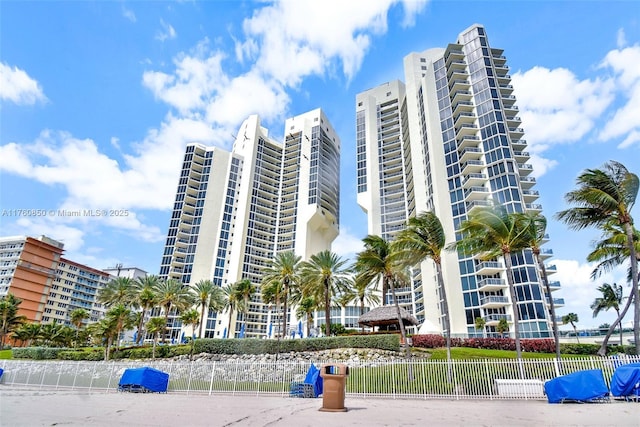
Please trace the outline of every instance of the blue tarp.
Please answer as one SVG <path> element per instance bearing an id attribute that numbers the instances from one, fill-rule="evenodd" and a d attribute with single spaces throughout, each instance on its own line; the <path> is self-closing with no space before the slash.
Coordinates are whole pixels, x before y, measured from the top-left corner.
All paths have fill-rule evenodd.
<path id="1" fill-rule="evenodd" d="M 598 369 L 580 371 L 566 375 L 547 381 L 544 385 L 544 390 L 549 403 L 561 403 L 565 401 L 585 402 L 589 402 L 601 399 L 608 399 L 609 395 L 609 390 L 605 382 L 602 370 Z"/>
<path id="2" fill-rule="evenodd" d="M 323 380 L 320 374 L 320 370 L 312 363 L 302 383 L 291 383 L 290 388 L 290 395 L 301 397 L 317 397 L 323 393 Z"/>
<path id="3" fill-rule="evenodd" d="M 168 386 L 169 374 L 149 367 L 143 367 L 141 368 L 130 368 L 125 370 L 119 382 L 119 389 L 125 391 L 137 391 L 166 392 Z"/>
<path id="4" fill-rule="evenodd" d="M 640 396 L 640 363 L 632 363 L 628 364 L 622 365 L 616 368 L 611 380 L 611 394 L 616 397 Z"/>

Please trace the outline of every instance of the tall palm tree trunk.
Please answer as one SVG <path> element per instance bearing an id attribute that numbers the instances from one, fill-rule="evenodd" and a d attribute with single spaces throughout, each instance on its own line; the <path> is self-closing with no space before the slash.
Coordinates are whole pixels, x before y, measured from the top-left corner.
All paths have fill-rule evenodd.
<path id="1" fill-rule="evenodd" d="M 533 251 L 540 272 L 542 277 L 543 284 L 545 287 L 545 292 L 549 299 L 549 307 L 550 315 L 552 322 L 552 328 L 554 339 L 556 358 L 559 359 L 561 358 L 559 337 L 555 309 L 554 301 L 552 296 L 545 265 L 544 264 L 539 256 L 539 249 Z"/>
<path id="2" fill-rule="evenodd" d="M 164 327 L 162 331 L 163 335 L 162 336 L 162 343 L 165 344 L 166 342 L 166 337 L 168 328 L 167 323 L 168 325 L 168 321 L 169 313 L 171 305 L 167 304 L 166 306 L 165 304 L 164 323 Z"/>
<path id="3" fill-rule="evenodd" d="M 141 315 L 140 318 L 140 322 L 138 326 L 138 335 L 136 338 L 136 344 L 138 345 L 143 341 L 145 332 L 144 331 L 144 321 L 146 314 L 146 309 L 142 309 Z"/>
<path id="4" fill-rule="evenodd" d="M 633 233 L 633 227 L 631 221 L 627 221 L 623 224 L 627 237 L 627 241 L 630 253 L 631 272 L 632 284 L 632 292 L 634 300 L 634 310 L 633 331 L 636 354 L 640 354 L 640 297 L 638 271 L 638 264 Z"/>
<path id="5" fill-rule="evenodd" d="M 283 318 L 282 322 L 283 326 L 282 329 L 283 337 L 287 330 L 287 306 L 288 298 L 289 284 L 289 280 L 285 278 L 283 285 L 284 285 L 284 289 L 283 314 Z"/>
<path id="6" fill-rule="evenodd" d="M 512 308 L 514 317 L 514 329 L 516 352 L 517 358 L 521 359 L 522 355 L 519 328 L 519 315 L 514 284 L 512 270 L 512 265 L 509 251 L 503 251 L 503 257 L 505 261 L 507 280 L 512 304 Z"/>
<path id="7" fill-rule="evenodd" d="M 330 288 L 329 280 L 325 278 L 324 281 L 325 290 L 324 294 L 325 300 L 325 336 L 331 336 L 330 325 L 330 294 L 329 296 Z"/>
<path id="8" fill-rule="evenodd" d="M 407 340 L 406 333 L 403 320 L 401 314 L 400 307 L 396 297 L 395 286 L 393 278 L 384 277 L 387 282 L 389 287 L 390 287 L 394 301 L 394 304 L 396 308 L 397 320 L 398 318 L 401 336 L 405 350 L 405 354 L 407 358 L 411 358 L 411 354 L 409 344 Z"/>
<path id="9" fill-rule="evenodd" d="M 442 266 L 439 258 L 436 262 L 435 258 L 434 260 L 436 265 L 438 284 L 443 302 L 442 303 L 442 308 L 444 320 L 445 337 L 446 341 L 447 360 L 451 360 L 451 331 L 448 301 L 443 278 Z"/>
<path id="10" fill-rule="evenodd" d="M 230 338 L 231 336 L 231 327 L 233 312 L 234 311 L 233 308 L 230 308 L 229 311 L 229 318 L 227 332 L 227 338 Z M 235 333 L 234 336 L 235 338 Z"/>
<path id="11" fill-rule="evenodd" d="M 202 338 L 202 332 L 205 314 L 205 304 L 203 304 L 201 310 L 201 318 L 199 328 L 198 338 Z"/>

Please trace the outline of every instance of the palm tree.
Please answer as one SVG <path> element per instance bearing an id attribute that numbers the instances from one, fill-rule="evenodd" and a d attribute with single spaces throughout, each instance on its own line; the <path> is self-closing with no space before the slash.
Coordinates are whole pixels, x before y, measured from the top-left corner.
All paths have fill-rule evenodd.
<path id="1" fill-rule="evenodd" d="M 363 239 L 364 246 L 364 250 L 357 254 L 356 259 L 355 268 L 359 276 L 358 280 L 376 284 L 381 282 L 383 291 L 383 306 L 387 288 L 391 290 L 402 339 L 404 345 L 407 358 L 410 358 L 410 349 L 406 337 L 406 333 L 398 301 L 395 293 L 396 283 L 407 283 L 408 279 L 405 272 L 406 270 L 392 257 L 392 247 L 386 240 L 379 236 L 369 235 Z"/>
<path id="2" fill-rule="evenodd" d="M 296 255 L 293 251 L 279 252 L 267 267 L 263 271 L 263 275 L 262 284 L 275 282 L 282 284 L 282 291 L 281 298 L 283 305 L 283 316 L 281 333 L 284 334 L 287 328 L 287 315 L 289 295 L 292 286 L 297 286 L 299 282 L 299 274 L 301 263 L 301 257 Z"/>
<path id="3" fill-rule="evenodd" d="M 481 330 L 484 338 L 485 335 L 485 327 L 486 323 L 485 319 L 481 317 L 477 317 L 475 320 L 475 329 L 477 330 Z"/>
<path id="4" fill-rule="evenodd" d="M 40 330 L 40 338 L 45 346 L 55 346 L 58 341 L 59 343 L 62 333 L 63 335 L 63 324 L 59 323 L 57 319 L 53 319 L 55 320 L 51 323 L 42 324 Z"/>
<path id="5" fill-rule="evenodd" d="M 603 228 L 603 240 L 596 242 L 593 251 L 587 255 L 587 261 L 592 262 L 598 262 L 591 275 L 594 280 L 602 274 L 611 270 L 615 267 L 624 263 L 629 258 L 629 253 L 626 234 L 622 228 L 618 225 L 607 224 Z M 606 356 L 608 341 L 618 324 L 622 327 L 621 323 L 633 301 L 633 288 L 624 307 L 618 314 L 617 319 L 609 326 L 600 348 L 597 353 L 602 356 Z M 640 231 L 634 227 L 633 232 L 637 263 L 640 262 Z M 632 282 L 632 270 L 630 266 L 628 273 L 628 282 Z"/>
<path id="6" fill-rule="evenodd" d="M 512 270 L 511 257 L 512 253 L 520 251 L 528 247 L 526 228 L 521 226 L 517 215 L 508 213 L 505 207 L 500 205 L 493 207 L 481 207 L 471 211 L 468 215 L 468 219 L 462 222 L 459 231 L 462 236 L 460 240 L 449 247 L 468 255 L 475 255 L 481 260 L 486 261 L 502 256 L 504 260 L 514 319 L 514 330 L 517 359 L 521 358 L 521 346 L 519 330 L 519 317 Z"/>
<path id="7" fill-rule="evenodd" d="M 501 318 L 496 326 L 496 330 L 499 334 L 503 335 L 507 332 L 509 331 L 509 324 L 506 318 Z"/>
<path id="8" fill-rule="evenodd" d="M 123 330 L 132 326 L 134 319 L 131 310 L 123 304 L 119 304 L 109 309 L 106 313 L 104 317 L 112 319 L 115 324 L 115 328 L 116 348 L 120 350 L 120 335 Z"/>
<path id="9" fill-rule="evenodd" d="M 349 262 L 331 251 L 325 250 L 310 257 L 309 261 L 302 262 L 301 267 L 301 285 L 304 293 L 315 298 L 319 301 L 323 301 L 325 312 L 325 335 L 330 336 L 330 313 L 332 297 L 340 293 L 345 289 L 349 287 L 351 282 L 351 268 L 345 264 Z"/>
<path id="10" fill-rule="evenodd" d="M 22 323 L 17 329 L 13 331 L 13 337 L 21 341 L 28 346 L 29 346 L 39 338 L 41 334 L 41 325 L 37 323 Z"/>
<path id="11" fill-rule="evenodd" d="M 22 300 L 10 293 L 0 299 L 0 349 L 3 349 L 5 344 L 5 338 L 22 324 L 26 320 L 26 316 L 18 315 L 19 305 L 21 304 Z"/>
<path id="12" fill-rule="evenodd" d="M 541 250 L 541 246 L 546 237 L 546 231 L 547 221 L 545 217 L 537 212 L 530 212 L 519 214 L 519 218 L 527 231 L 526 239 L 536 261 L 538 268 L 545 290 L 544 295 L 546 295 L 549 303 L 549 315 L 551 318 L 555 349 L 557 359 L 561 358 L 559 337 L 554 300 L 552 296 L 545 265 L 540 256 Z"/>
<path id="13" fill-rule="evenodd" d="M 107 307 L 109 307 L 121 304 L 128 306 L 132 305 L 133 297 L 133 289 L 134 283 L 131 279 L 124 277 L 119 277 L 112 280 L 103 288 L 98 291 L 97 301 L 103 304 Z"/>
<path id="14" fill-rule="evenodd" d="M 110 351 L 113 340 L 117 333 L 116 330 L 117 326 L 115 317 L 105 317 L 99 321 L 88 326 L 88 328 L 90 335 L 105 347 L 104 356 L 104 360 L 108 362 L 110 355 Z"/>
<path id="15" fill-rule="evenodd" d="M 186 309 L 192 305 L 193 297 L 188 286 L 184 286 L 178 281 L 173 279 L 169 279 L 165 281 L 159 281 L 155 288 L 157 299 L 156 303 L 163 308 L 165 323 L 165 331 L 168 324 L 168 318 L 172 309 L 175 309 L 178 313 Z M 164 333 L 162 337 L 162 342 L 166 343 L 166 333 Z"/>
<path id="16" fill-rule="evenodd" d="M 313 313 L 317 310 L 318 306 L 316 299 L 313 297 L 307 296 L 309 297 L 303 297 L 299 302 L 297 306 L 296 315 L 299 318 L 306 318 L 306 336 L 309 337 L 311 325 L 313 324 Z"/>
<path id="17" fill-rule="evenodd" d="M 618 318 L 620 318 L 620 307 L 624 298 L 623 295 L 623 287 L 614 283 L 612 284 L 605 283 L 597 288 L 603 296 L 596 298 L 590 307 L 593 311 L 593 317 L 595 318 L 602 310 L 607 311 L 611 308 L 615 310 Z M 623 330 L 621 322 L 620 325 L 620 345 L 623 346 Z"/>
<path id="18" fill-rule="evenodd" d="M 578 344 L 579 344 L 579 340 L 577 330 L 575 323 L 579 322 L 579 319 L 577 314 L 572 312 L 562 317 L 563 324 L 571 324 L 574 330 Z"/>
<path id="19" fill-rule="evenodd" d="M 365 305 L 372 306 L 378 306 L 381 300 L 377 294 L 378 290 L 374 282 L 374 287 L 372 284 L 365 276 L 358 274 L 355 278 L 353 286 L 345 290 L 340 299 L 343 306 L 346 306 L 356 301 L 360 309 L 360 316 L 364 315 Z M 361 328 L 364 333 L 364 325 Z"/>
<path id="20" fill-rule="evenodd" d="M 229 317 L 227 331 L 227 337 L 231 337 L 231 327 L 233 315 L 234 311 L 239 308 L 242 303 L 240 296 L 236 289 L 236 283 L 232 284 L 228 284 L 222 289 L 225 294 L 225 299 L 226 303 L 224 308 L 229 310 Z"/>
<path id="21" fill-rule="evenodd" d="M 194 346 L 195 327 L 196 328 L 200 322 L 200 313 L 195 309 L 191 309 L 182 313 L 180 317 L 183 325 L 192 326 L 192 332 L 190 351 L 190 360 L 193 354 Z"/>
<path id="22" fill-rule="evenodd" d="M 445 245 L 445 233 L 439 218 L 432 212 L 424 212 L 415 217 L 409 218 L 407 228 L 401 231 L 396 237 L 392 245 L 394 254 L 404 267 L 414 267 L 428 258 L 434 261 L 436 268 L 439 292 L 442 302 L 441 302 L 448 361 L 451 357 L 451 329 L 448 302 L 442 269 L 442 252 Z"/>
<path id="23" fill-rule="evenodd" d="M 136 344 L 140 344 L 144 340 L 145 336 L 144 324 L 147 313 L 151 311 L 156 305 L 157 296 L 155 292 L 159 279 L 157 275 L 150 275 L 143 278 L 136 279 L 133 286 L 133 298 L 135 306 L 141 310 L 141 311 L 137 324 L 137 331 Z"/>
<path id="24" fill-rule="evenodd" d="M 263 303 L 268 305 L 271 311 L 271 305 L 274 304 L 277 313 L 280 302 L 283 298 L 283 289 L 282 285 L 280 281 L 275 280 L 273 281 L 263 281 L 260 287 L 261 294 L 261 298 Z M 280 338 L 282 334 L 278 333 L 277 337 Z"/>
<path id="25" fill-rule="evenodd" d="M 76 347 L 79 345 L 78 340 L 79 332 L 82 327 L 84 320 L 90 317 L 89 313 L 83 308 L 79 308 L 74 310 L 70 313 L 70 320 L 72 324 L 76 327 Z"/>
<path id="26" fill-rule="evenodd" d="M 155 359 L 155 352 L 158 339 L 158 335 L 166 329 L 166 320 L 162 317 L 153 317 L 149 319 L 146 325 L 147 331 L 153 336 L 152 358 Z"/>
<path id="27" fill-rule="evenodd" d="M 609 161 L 600 169 L 588 169 L 577 177 L 578 188 L 566 194 L 565 199 L 568 203 L 576 206 L 557 213 L 557 218 L 567 224 L 571 229 L 580 230 L 587 227 L 619 226 L 625 231 L 631 267 L 632 295 L 634 302 L 634 338 L 636 354 L 640 354 L 640 297 L 638 283 L 638 266 L 634 240 L 633 218 L 630 211 L 635 203 L 640 185 L 640 180 L 637 175 L 632 173 L 622 164 L 614 161 Z"/>
<path id="28" fill-rule="evenodd" d="M 196 296 L 196 306 L 201 308 L 200 316 L 198 337 L 202 339 L 202 329 L 205 322 L 205 315 L 208 309 L 210 311 L 221 312 L 225 306 L 225 295 L 222 289 L 209 280 L 202 280 L 193 285 L 192 290 Z"/>

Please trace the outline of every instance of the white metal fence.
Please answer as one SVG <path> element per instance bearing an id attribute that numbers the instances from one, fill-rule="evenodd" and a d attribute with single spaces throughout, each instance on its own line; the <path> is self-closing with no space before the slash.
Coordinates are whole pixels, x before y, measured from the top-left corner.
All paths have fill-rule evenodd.
<path id="1" fill-rule="evenodd" d="M 496 359 L 437 361 L 423 360 L 378 362 L 366 361 L 348 363 L 349 373 L 346 379 L 346 396 L 353 398 L 396 398 L 433 399 L 437 398 L 458 399 L 544 399 L 543 388 L 544 382 L 555 377 L 586 369 L 601 369 L 608 385 L 616 366 L 623 363 L 640 362 L 638 355 L 615 358 L 535 359 L 526 360 Z M 1 360 L 0 366 L 4 371 L 0 384 L 72 390 L 105 391 L 117 390 L 120 377 L 127 368 L 147 366 L 169 373 L 169 392 L 192 393 L 289 396 L 291 383 L 303 381 L 310 362 L 263 362 L 237 361 L 215 362 L 164 361 L 160 360 L 93 362 Z M 316 366 L 340 364 L 335 361 L 313 361 Z"/>

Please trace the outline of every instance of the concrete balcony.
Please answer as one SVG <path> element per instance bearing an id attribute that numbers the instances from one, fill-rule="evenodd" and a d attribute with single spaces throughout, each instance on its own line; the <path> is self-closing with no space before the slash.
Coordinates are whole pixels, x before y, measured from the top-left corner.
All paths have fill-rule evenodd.
<path id="1" fill-rule="evenodd" d="M 553 257 L 553 250 L 549 248 L 545 249 L 541 249 L 540 253 L 539 255 L 542 260 L 547 259 L 551 257 Z"/>
<path id="2" fill-rule="evenodd" d="M 456 105 L 459 102 L 466 101 L 470 101 L 472 97 L 471 91 L 463 89 L 461 89 L 454 92 L 449 92 L 453 95 L 451 95 L 451 99 L 452 105 Z"/>
<path id="3" fill-rule="evenodd" d="M 478 282 L 478 291 L 483 292 L 493 292 L 501 290 L 506 289 L 508 285 L 504 279 L 492 278 L 488 278 L 482 280 Z"/>
<path id="4" fill-rule="evenodd" d="M 513 92 L 513 87 L 511 84 L 507 84 L 505 85 L 500 85 L 499 88 L 501 94 L 507 96 L 512 94 Z"/>
<path id="5" fill-rule="evenodd" d="M 540 204 L 531 203 L 529 204 L 525 204 L 525 208 L 529 211 L 531 211 L 538 212 L 538 213 L 542 212 L 542 205 Z"/>
<path id="6" fill-rule="evenodd" d="M 549 275 L 549 274 L 553 274 L 557 273 L 557 269 L 556 265 L 546 265 L 545 268 L 546 273 Z"/>
<path id="7" fill-rule="evenodd" d="M 465 197 L 465 201 L 481 200 L 485 200 L 489 194 L 489 189 L 482 187 L 478 186 L 476 187 L 471 187 L 465 190 L 464 195 Z"/>
<path id="8" fill-rule="evenodd" d="M 520 163 L 524 163 L 530 159 L 530 153 L 526 151 L 514 151 L 513 154 L 514 154 L 514 158 Z"/>
<path id="9" fill-rule="evenodd" d="M 510 136 L 512 140 L 516 140 L 522 138 L 524 135 L 524 129 L 519 127 L 515 127 L 513 128 L 509 128 L 509 130 Z"/>
<path id="10" fill-rule="evenodd" d="M 490 308 L 499 308 L 507 306 L 510 304 L 508 298 L 504 296 L 488 296 L 480 299 L 480 306 L 485 309 Z"/>
<path id="11" fill-rule="evenodd" d="M 457 115 L 455 113 L 454 116 L 454 127 L 458 127 L 463 124 L 468 123 L 474 123 L 476 119 L 476 115 L 471 112 L 460 111 Z"/>
<path id="12" fill-rule="evenodd" d="M 483 185 L 488 179 L 487 175 L 482 173 L 471 173 L 463 177 L 462 185 L 465 190 L 472 187 L 479 186 Z"/>
<path id="13" fill-rule="evenodd" d="M 476 274 L 488 276 L 490 275 L 494 275 L 503 271 L 505 268 L 501 262 L 497 261 L 485 261 L 480 263 L 475 266 Z M 504 284 L 504 280 L 500 279 L 491 278 L 487 278 L 481 282 L 487 281 L 489 282 L 496 281 L 500 282 Z M 479 288 L 481 283 L 478 283 Z"/>
<path id="14" fill-rule="evenodd" d="M 466 133 L 468 134 L 461 135 L 461 136 L 458 140 L 458 150 L 460 150 L 464 149 L 468 147 L 477 147 L 480 141 L 480 137 L 473 135 L 475 134 Z"/>
<path id="15" fill-rule="evenodd" d="M 557 308 L 562 307 L 565 305 L 565 301 L 564 298 L 553 298 L 554 308 Z M 548 296 L 546 299 L 547 305 L 550 305 L 550 300 L 551 300 Z"/>
<path id="16" fill-rule="evenodd" d="M 467 112 L 469 113 L 473 111 L 474 104 L 472 102 L 464 100 L 461 100 L 457 102 L 452 102 L 452 106 L 453 116 L 455 117 L 459 114 L 463 112 Z"/>
<path id="17" fill-rule="evenodd" d="M 500 320 L 505 319 L 510 323 L 512 322 L 512 318 L 511 315 L 503 314 L 488 314 L 482 317 L 485 321 L 486 326 L 493 326 L 497 325 L 500 321 Z"/>
<path id="18" fill-rule="evenodd" d="M 482 150 L 476 147 L 468 147 L 459 151 L 459 161 L 462 163 L 466 162 L 470 160 L 480 160 L 482 157 Z"/>
<path id="19" fill-rule="evenodd" d="M 534 177 L 520 177 L 520 183 L 522 188 L 525 189 L 529 189 L 535 185 L 536 183 L 536 178 Z"/>
<path id="20" fill-rule="evenodd" d="M 461 173 L 466 174 L 474 173 L 478 173 L 482 171 L 482 170 L 485 166 L 485 163 L 481 160 L 469 160 L 461 165 Z"/>
<path id="21" fill-rule="evenodd" d="M 516 139 L 512 138 L 512 147 L 514 151 L 522 151 L 526 149 L 527 147 L 527 141 L 522 139 Z"/>
<path id="22" fill-rule="evenodd" d="M 519 163 L 518 165 L 519 173 L 521 177 L 526 176 L 533 172 L 533 167 L 531 164 Z"/>
<path id="23" fill-rule="evenodd" d="M 536 190 L 522 190 L 524 202 L 527 203 L 531 203 L 538 199 L 539 197 L 539 192 Z"/>
<path id="24" fill-rule="evenodd" d="M 460 78 L 456 78 L 458 79 L 450 80 L 449 82 L 449 86 L 450 92 L 454 92 L 458 90 L 469 90 L 470 86 L 471 86 L 468 80 L 469 79 Z"/>
<path id="25" fill-rule="evenodd" d="M 488 200 L 477 200 L 473 201 L 467 202 L 465 206 L 468 213 L 472 212 L 475 209 L 483 207 L 489 207 L 494 206 L 492 202 Z"/>

